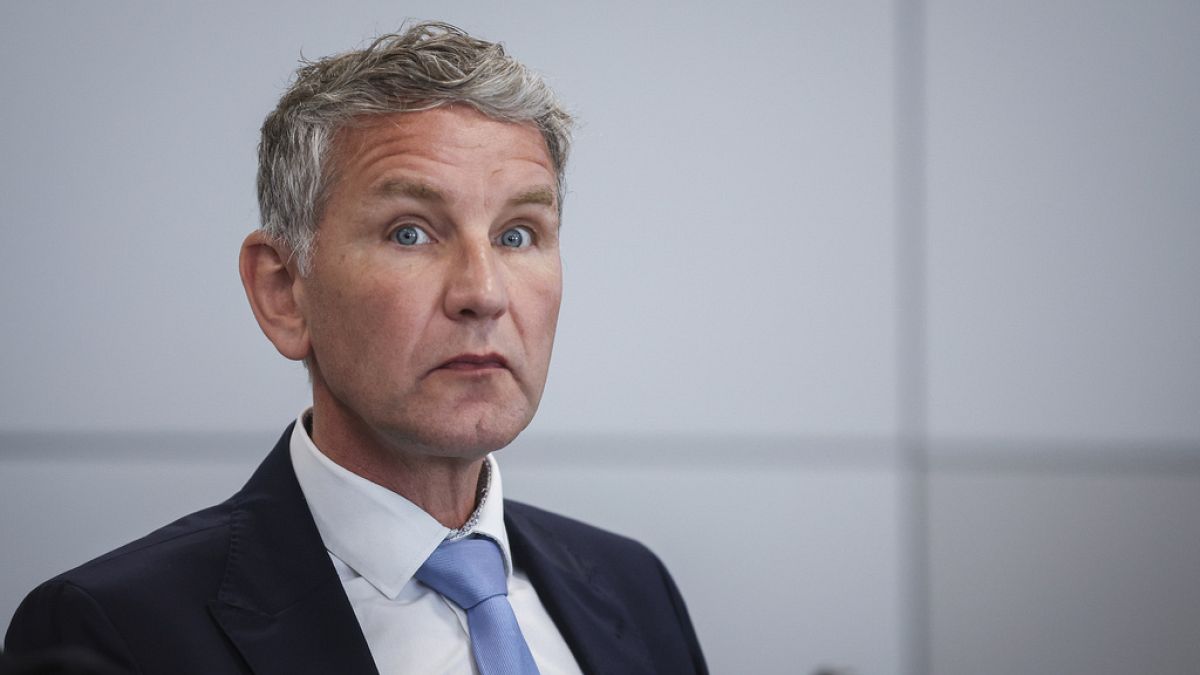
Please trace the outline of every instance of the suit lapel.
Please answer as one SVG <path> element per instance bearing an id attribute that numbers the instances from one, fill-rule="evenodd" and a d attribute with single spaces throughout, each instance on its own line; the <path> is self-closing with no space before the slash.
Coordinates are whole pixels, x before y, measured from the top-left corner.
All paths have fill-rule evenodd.
<path id="1" fill-rule="evenodd" d="M 322 542 L 293 471 L 288 450 L 291 433 L 290 425 L 281 440 L 234 500 L 231 543 L 223 582 L 216 599 L 209 603 L 210 612 L 257 675 L 294 675 L 312 672 L 379 675 L 356 618 Z"/>
<path id="2" fill-rule="evenodd" d="M 560 539 L 540 526 L 523 511 L 505 502 L 505 520 L 515 565 L 528 575 L 547 611 L 570 647 L 584 673 L 623 675 L 652 674 L 653 670 L 647 647 L 635 630 L 625 604 L 619 601 L 602 572 L 577 555 Z"/>

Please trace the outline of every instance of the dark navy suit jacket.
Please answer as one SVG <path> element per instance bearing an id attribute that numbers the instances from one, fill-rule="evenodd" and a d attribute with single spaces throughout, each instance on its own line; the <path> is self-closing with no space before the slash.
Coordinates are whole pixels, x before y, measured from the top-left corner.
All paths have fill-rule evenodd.
<path id="1" fill-rule="evenodd" d="M 225 502 L 189 516 L 39 586 L 22 602 L 7 632 L 5 648 L 13 655 L 69 645 L 84 645 L 131 672 L 166 675 L 252 673 L 259 675 L 372 674 L 378 673 L 352 609 L 320 537 L 292 469 L 289 454 L 290 427 L 241 491 Z M 660 560 L 639 543 L 517 502 L 505 501 L 505 522 L 515 565 L 526 573 L 585 673 L 642 674 L 706 673 L 707 669 L 683 600 Z"/>

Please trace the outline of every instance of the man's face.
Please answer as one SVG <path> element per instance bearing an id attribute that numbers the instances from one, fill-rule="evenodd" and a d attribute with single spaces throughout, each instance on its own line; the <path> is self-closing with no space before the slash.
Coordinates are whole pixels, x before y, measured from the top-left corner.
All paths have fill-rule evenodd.
<path id="1" fill-rule="evenodd" d="M 335 141 L 335 178 L 319 225 L 311 275 L 299 281 L 298 302 L 308 326 L 316 405 L 327 402 L 343 421 L 388 447 L 413 449 L 434 455 L 468 457 L 505 446 L 529 423 L 538 405 L 546 379 L 561 297 L 561 274 L 556 176 L 541 134 L 531 126 L 495 121 L 464 105 L 386 116 L 344 131 Z"/>

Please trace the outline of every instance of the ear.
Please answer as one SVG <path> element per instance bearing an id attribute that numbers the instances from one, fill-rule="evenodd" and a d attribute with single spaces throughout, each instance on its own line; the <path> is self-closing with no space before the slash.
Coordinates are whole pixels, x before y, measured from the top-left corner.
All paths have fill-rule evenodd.
<path id="1" fill-rule="evenodd" d="M 243 285 L 255 317 L 262 331 L 282 355 L 293 360 L 302 360 L 309 356 L 311 348 L 306 320 L 303 314 L 301 301 L 303 282 L 296 268 L 288 263 L 290 255 L 278 242 L 261 230 L 256 230 L 246 237 L 240 250 L 239 269 Z"/>

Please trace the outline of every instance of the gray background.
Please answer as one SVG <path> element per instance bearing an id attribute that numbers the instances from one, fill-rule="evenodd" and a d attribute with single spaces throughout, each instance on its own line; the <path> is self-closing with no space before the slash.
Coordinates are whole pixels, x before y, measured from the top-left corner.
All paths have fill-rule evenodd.
<path id="1" fill-rule="evenodd" d="M 254 325 L 235 273 L 238 243 L 258 223 L 252 188 L 257 127 L 286 84 L 298 56 L 338 52 L 410 18 L 441 18 L 496 40 L 546 75 L 583 121 L 569 174 L 564 237 L 566 296 L 547 396 L 534 426 L 502 455 L 507 493 L 643 539 L 664 557 L 683 590 L 715 673 L 808 673 L 824 665 L 863 674 L 1200 673 L 1200 108 L 1200 4 L 1188 1 L 832 1 L 795 3 L 258 3 L 6 2 L 0 5 L 0 311 L 0 623 L 35 583 L 235 490 L 308 397 L 302 368 L 279 357 Z"/>

